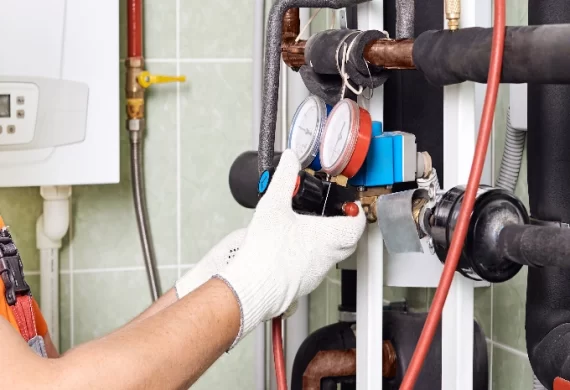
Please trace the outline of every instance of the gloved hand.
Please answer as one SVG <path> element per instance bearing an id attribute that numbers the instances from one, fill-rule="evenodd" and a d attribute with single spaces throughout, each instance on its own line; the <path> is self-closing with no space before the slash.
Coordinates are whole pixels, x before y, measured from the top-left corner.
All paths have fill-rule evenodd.
<path id="1" fill-rule="evenodd" d="M 283 154 L 268 190 L 259 203 L 242 245 L 234 260 L 215 276 L 225 282 L 233 291 L 240 304 L 241 326 L 234 345 L 261 322 L 282 315 L 295 300 L 312 292 L 324 279 L 328 271 L 337 263 L 347 258 L 354 253 L 358 241 L 363 233 L 366 223 L 365 213 L 359 205 L 360 210 L 358 217 L 322 217 L 296 214 L 292 208 L 292 196 L 300 168 L 300 164 L 293 151 L 287 150 Z"/>
<path id="2" fill-rule="evenodd" d="M 247 229 L 240 229 L 231 233 L 224 238 L 214 247 L 190 270 L 175 283 L 175 288 L 179 300 L 196 289 L 209 280 L 218 273 L 234 259 L 245 237 Z"/>

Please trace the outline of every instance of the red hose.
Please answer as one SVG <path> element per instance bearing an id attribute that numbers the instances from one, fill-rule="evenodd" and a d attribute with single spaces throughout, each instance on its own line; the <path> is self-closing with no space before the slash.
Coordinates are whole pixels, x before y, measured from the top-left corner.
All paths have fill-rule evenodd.
<path id="1" fill-rule="evenodd" d="M 454 232 L 452 242 L 445 263 L 444 269 L 429 313 L 413 356 L 400 388 L 402 390 L 409 390 L 413 389 L 420 373 L 441 318 L 444 305 L 456 270 L 467 233 L 481 178 L 491 134 L 501 74 L 505 39 L 506 17 L 506 11 L 505 0 L 494 0 L 494 31 L 486 95 L 476 148 L 464 199 L 462 203 L 457 225 Z"/>
<path id="2" fill-rule="evenodd" d="M 143 29 L 142 6 L 142 0 L 127 0 L 127 14 L 128 48 L 127 57 L 142 57 L 142 33 Z"/>
<path id="3" fill-rule="evenodd" d="M 287 384 L 286 367 L 283 349 L 282 332 L 282 317 L 277 317 L 272 320 L 272 335 L 273 347 L 274 363 L 276 375 L 277 383 L 277 390 L 287 390 Z"/>

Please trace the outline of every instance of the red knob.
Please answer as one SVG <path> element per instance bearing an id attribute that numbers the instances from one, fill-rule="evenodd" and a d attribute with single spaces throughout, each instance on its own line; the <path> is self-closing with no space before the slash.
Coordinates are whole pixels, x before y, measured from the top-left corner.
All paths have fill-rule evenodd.
<path id="1" fill-rule="evenodd" d="M 359 212 L 359 208 L 356 204 L 352 202 L 348 202 L 344 204 L 343 205 L 342 209 L 345 216 L 349 216 L 354 217 L 358 216 Z"/>
<path id="2" fill-rule="evenodd" d="M 296 184 L 294 189 L 293 196 L 294 197 L 296 196 L 299 191 L 301 182 L 301 177 L 299 176 L 297 176 Z"/>

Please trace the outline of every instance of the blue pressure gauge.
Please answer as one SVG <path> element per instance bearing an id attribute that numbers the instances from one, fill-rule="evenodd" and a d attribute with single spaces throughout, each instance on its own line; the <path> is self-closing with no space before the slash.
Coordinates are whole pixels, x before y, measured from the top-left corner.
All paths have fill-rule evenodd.
<path id="1" fill-rule="evenodd" d="M 297 155 L 301 163 L 302 169 L 309 168 L 318 171 L 321 169 L 319 155 L 319 148 L 321 140 L 321 135 L 327 119 L 327 105 L 322 99 L 316 96 L 310 96 L 302 102 L 294 115 L 289 135 L 288 144 L 288 148 L 292 149 Z"/>

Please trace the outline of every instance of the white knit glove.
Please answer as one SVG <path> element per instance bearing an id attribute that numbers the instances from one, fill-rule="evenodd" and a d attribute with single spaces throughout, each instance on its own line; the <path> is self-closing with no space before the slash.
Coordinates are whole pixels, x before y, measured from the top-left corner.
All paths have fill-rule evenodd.
<path id="1" fill-rule="evenodd" d="M 247 230 L 245 229 L 240 229 L 231 233 L 223 239 L 213 248 L 189 271 L 176 282 L 175 287 L 177 297 L 180 299 L 193 291 L 209 280 L 218 273 L 233 260 L 244 240 Z"/>
<path id="2" fill-rule="evenodd" d="M 297 298 L 307 295 L 318 287 L 332 267 L 355 252 L 356 246 L 365 229 L 366 218 L 361 206 L 357 217 L 322 217 L 296 214 L 292 208 L 292 196 L 300 168 L 300 164 L 293 151 L 287 150 L 282 154 L 279 166 L 266 193 L 260 201 L 249 227 L 244 241 L 235 259 L 216 276 L 225 282 L 232 289 L 240 304 L 241 318 L 241 326 L 234 345 L 261 322 L 282 315 Z"/>

